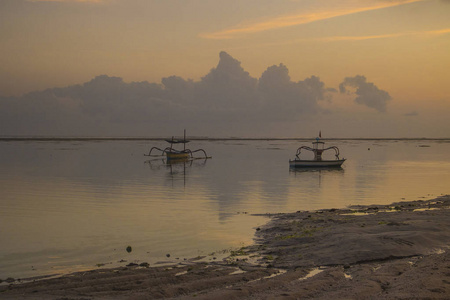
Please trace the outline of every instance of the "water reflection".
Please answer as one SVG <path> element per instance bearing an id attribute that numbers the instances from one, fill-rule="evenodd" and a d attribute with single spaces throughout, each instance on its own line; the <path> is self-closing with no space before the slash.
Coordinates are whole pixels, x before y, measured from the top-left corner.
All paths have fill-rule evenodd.
<path id="1" fill-rule="evenodd" d="M 291 178 L 290 183 L 290 192 L 288 206 L 291 207 L 296 206 L 297 210 L 312 209 L 319 209 L 319 207 L 324 207 L 328 208 L 337 206 L 336 199 L 342 198 L 346 180 L 345 175 L 346 172 L 344 168 L 314 168 L 294 169 L 290 168 L 289 174 Z"/>
<path id="2" fill-rule="evenodd" d="M 193 159 L 191 158 L 179 159 L 175 159 L 156 158 L 154 159 L 146 160 L 144 164 L 148 164 L 152 171 L 161 172 L 161 170 L 166 171 L 165 174 L 166 178 L 171 179 L 172 183 L 176 181 L 181 178 L 183 179 L 184 187 L 186 186 L 186 176 L 188 175 L 191 168 L 200 168 L 205 167 L 207 162 L 208 158 L 197 158 Z"/>
<path id="3" fill-rule="evenodd" d="M 299 167 L 290 167 L 289 170 L 292 173 L 309 173 L 318 172 L 320 173 L 325 172 L 323 173 L 330 172 L 344 172 L 344 169 L 340 166 L 338 167 L 307 167 L 303 168 Z"/>
<path id="4" fill-rule="evenodd" d="M 168 164 L 163 158 L 144 163 L 143 153 L 148 152 L 148 141 L 46 141 L 0 142 L 0 229 L 0 278 L 21 276 L 14 273 L 34 275 L 81 265 L 94 268 L 97 263 L 140 260 L 153 261 L 164 259 L 167 252 L 173 257 L 189 257 L 251 242 L 255 228 L 267 221 L 250 214 L 285 212 L 340 207 L 352 204 L 388 204 L 402 199 L 415 200 L 422 196 L 431 197 L 450 192 L 448 184 L 450 180 L 450 142 L 426 141 L 427 147 L 422 147 L 424 141 L 335 141 L 348 160 L 340 169 L 289 169 L 289 160 L 299 141 L 198 141 L 199 147 L 207 149 L 215 159 Z M 129 244 L 134 248 L 130 255 L 124 250 Z"/>

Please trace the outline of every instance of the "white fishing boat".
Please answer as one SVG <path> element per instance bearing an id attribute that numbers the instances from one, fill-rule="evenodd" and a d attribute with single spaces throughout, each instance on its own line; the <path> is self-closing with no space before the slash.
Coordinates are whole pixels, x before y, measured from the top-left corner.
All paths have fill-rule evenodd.
<path id="1" fill-rule="evenodd" d="M 290 168 L 338 168 L 342 166 L 346 159 L 339 158 L 339 149 L 335 146 L 325 148 L 325 143 L 318 137 L 313 143 L 312 141 L 313 146 L 312 148 L 307 146 L 302 146 L 298 148 L 294 159 L 289 161 Z M 335 150 L 335 159 L 330 160 L 322 158 L 323 152 L 329 150 Z M 300 156 L 302 150 L 312 151 L 314 155 L 314 159 L 301 159 Z"/>

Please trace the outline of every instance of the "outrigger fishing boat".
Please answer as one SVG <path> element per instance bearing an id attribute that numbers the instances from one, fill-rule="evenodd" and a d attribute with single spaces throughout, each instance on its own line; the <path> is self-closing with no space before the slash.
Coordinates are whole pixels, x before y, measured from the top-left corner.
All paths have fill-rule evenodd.
<path id="1" fill-rule="evenodd" d="M 329 168 L 333 167 L 336 168 L 340 167 L 346 159 L 339 159 L 339 150 L 336 146 L 332 146 L 327 148 L 324 147 L 325 143 L 318 137 L 314 142 L 312 142 L 313 146 L 312 148 L 307 146 L 302 146 L 298 148 L 294 160 L 290 160 L 289 163 L 290 167 L 295 168 Z M 311 160 L 300 159 L 300 155 L 302 150 L 312 151 L 315 157 Z M 329 150 L 334 150 L 336 159 L 332 160 L 327 160 L 322 158 L 323 152 Z"/>
<path id="2" fill-rule="evenodd" d="M 166 149 L 161 149 L 157 147 L 152 147 L 148 154 L 143 154 L 146 156 L 158 157 L 162 156 L 166 156 L 167 162 L 168 164 L 173 162 L 193 160 L 196 159 L 207 159 L 212 158 L 207 156 L 206 151 L 202 149 L 198 149 L 193 151 L 189 149 L 186 149 L 186 143 L 191 142 L 186 139 L 186 130 L 184 130 L 184 135 L 183 139 L 174 139 L 174 137 L 165 141 L 170 143 L 170 146 L 165 148 Z M 183 144 L 183 150 L 178 150 L 173 148 L 173 144 Z M 204 156 L 199 157 L 195 157 L 194 154 L 198 152 L 204 153 Z M 151 154 L 154 150 L 162 152 L 160 154 Z"/>

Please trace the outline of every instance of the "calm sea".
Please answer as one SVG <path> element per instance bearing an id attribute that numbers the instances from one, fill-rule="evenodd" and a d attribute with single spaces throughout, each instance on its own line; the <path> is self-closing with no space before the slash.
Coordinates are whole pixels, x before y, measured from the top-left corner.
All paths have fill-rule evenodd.
<path id="1" fill-rule="evenodd" d="M 196 160 L 188 164 L 168 165 L 159 159 L 149 161 L 144 155 L 152 146 L 165 147 L 165 141 L 133 140 L 13 140 L 0 140 L 0 279 L 36 276 L 127 264 L 131 262 L 154 264 L 161 261 L 179 261 L 201 255 L 206 255 L 250 244 L 256 228 L 267 222 L 266 218 L 251 214 L 290 212 L 328 208 L 341 208 L 353 204 L 388 204 L 396 201 L 427 199 L 450 193 L 450 140 L 342 140 L 326 141 L 328 146 L 337 145 L 346 161 L 340 170 L 290 171 L 288 163 L 300 145 L 311 145 L 310 141 L 292 140 L 210 140 L 192 141 L 188 145 L 191 150 L 202 148 L 213 158 L 208 160 Z M 125 250 L 129 246 L 133 247 L 130 253 Z"/>

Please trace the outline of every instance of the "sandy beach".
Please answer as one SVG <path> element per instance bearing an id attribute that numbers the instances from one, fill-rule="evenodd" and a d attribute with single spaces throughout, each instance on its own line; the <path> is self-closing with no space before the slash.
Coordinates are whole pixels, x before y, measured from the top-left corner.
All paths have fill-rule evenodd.
<path id="1" fill-rule="evenodd" d="M 315 211 L 301 211 L 294 213 L 270 215 L 270 221 L 264 226 L 255 230 L 255 245 L 231 251 L 226 258 L 216 260 L 197 258 L 162 266 L 130 265 L 113 269 L 99 269 L 71 274 L 49 279 L 27 281 L 15 279 L 3 280 L 0 290 L 0 299 L 309 299 L 450 299 L 450 195 L 430 200 L 394 203 L 390 205 L 353 206 L 346 209 L 330 209 Z"/>

